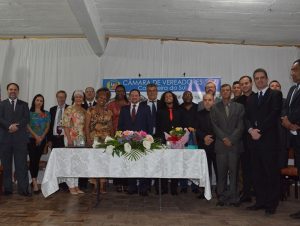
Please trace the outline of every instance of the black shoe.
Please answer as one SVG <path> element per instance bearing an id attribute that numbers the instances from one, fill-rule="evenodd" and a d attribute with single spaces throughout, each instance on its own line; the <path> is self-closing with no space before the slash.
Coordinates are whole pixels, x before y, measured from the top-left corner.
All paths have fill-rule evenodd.
<path id="1" fill-rule="evenodd" d="M 205 197 L 203 193 L 202 193 L 196 197 L 199 199 L 205 199 Z"/>
<path id="2" fill-rule="evenodd" d="M 13 194 L 11 191 L 4 191 L 4 195 L 7 196 L 9 196 Z"/>
<path id="3" fill-rule="evenodd" d="M 255 205 L 249 206 L 245 209 L 249 210 L 254 211 L 262 209 L 265 209 L 265 207 L 261 205 L 253 204 Z"/>
<path id="4" fill-rule="evenodd" d="M 276 211 L 276 209 L 272 208 L 270 209 L 266 209 L 265 212 L 266 217 L 267 216 L 274 215 Z"/>
<path id="5" fill-rule="evenodd" d="M 235 202 L 237 203 L 229 203 L 229 206 L 238 207 L 240 206 L 240 202 Z"/>
<path id="6" fill-rule="evenodd" d="M 171 191 L 171 195 L 176 196 L 174 195 L 178 195 L 178 192 L 176 191 Z"/>
<path id="7" fill-rule="evenodd" d="M 140 194 L 140 196 L 145 196 L 143 197 L 148 196 L 148 192 L 146 191 L 141 191 Z"/>
<path id="8" fill-rule="evenodd" d="M 41 192 L 41 190 L 37 190 L 32 192 L 35 194 L 40 194 Z"/>
<path id="9" fill-rule="evenodd" d="M 300 211 L 297 212 L 289 215 L 289 216 L 294 219 L 300 219 Z"/>
<path id="10" fill-rule="evenodd" d="M 187 188 L 182 188 L 180 192 L 181 193 L 187 193 Z"/>
<path id="11" fill-rule="evenodd" d="M 216 204 L 216 206 L 221 206 L 221 207 L 225 205 L 225 203 L 221 201 L 218 201 Z"/>
<path id="12" fill-rule="evenodd" d="M 241 196 L 240 201 L 242 203 L 247 202 L 251 202 L 252 200 L 252 198 L 248 196 Z"/>
<path id="13" fill-rule="evenodd" d="M 26 191 L 24 192 L 20 192 L 19 195 L 27 197 L 31 197 L 32 195 L 30 192 Z"/>
<path id="14" fill-rule="evenodd" d="M 137 191 L 129 191 L 128 189 L 127 194 L 131 195 L 136 194 L 137 194 Z"/>

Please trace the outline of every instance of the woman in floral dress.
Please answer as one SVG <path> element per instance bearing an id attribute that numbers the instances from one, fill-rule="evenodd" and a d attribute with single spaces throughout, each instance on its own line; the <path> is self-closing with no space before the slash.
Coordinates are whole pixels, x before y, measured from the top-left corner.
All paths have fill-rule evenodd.
<path id="1" fill-rule="evenodd" d="M 108 100 L 108 96 L 105 90 L 101 89 L 99 89 L 96 93 L 96 98 L 97 102 L 96 106 L 94 106 L 88 109 L 87 112 L 85 123 L 85 128 L 87 139 L 87 145 L 91 147 L 95 139 L 98 141 L 103 142 L 107 136 L 113 136 L 113 123 L 112 121 L 113 115 L 112 111 L 107 109 L 106 104 Z M 106 179 L 102 178 L 100 180 L 100 192 L 102 193 L 106 193 Z M 91 183 L 95 184 L 95 180 L 90 180 L 90 184 Z"/>
<path id="2" fill-rule="evenodd" d="M 82 108 L 81 104 L 83 103 L 84 97 L 84 92 L 81 90 L 77 90 L 73 92 L 72 100 L 73 104 L 65 109 L 63 117 L 63 121 L 62 123 L 64 130 L 66 147 L 73 147 L 84 146 L 86 138 L 85 133 L 85 128 L 84 130 L 85 123 L 86 111 Z M 75 195 L 85 193 L 79 189 L 78 184 L 78 178 L 66 178 L 66 182 L 69 188 L 71 194 Z"/>

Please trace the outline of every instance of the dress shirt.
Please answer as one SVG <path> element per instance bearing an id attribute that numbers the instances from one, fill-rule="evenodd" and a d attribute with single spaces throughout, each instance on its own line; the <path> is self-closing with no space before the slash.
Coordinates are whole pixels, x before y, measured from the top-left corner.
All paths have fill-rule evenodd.
<path id="1" fill-rule="evenodd" d="M 58 120 L 58 116 L 60 108 L 60 106 L 57 106 L 57 108 L 55 118 L 53 129 L 53 135 L 55 136 L 59 135 L 57 134 L 57 129 L 56 129 L 58 125 L 58 121 L 56 120 Z M 64 113 L 65 107 L 65 103 L 62 107 L 61 105 L 62 113 L 62 118 Z M 64 135 L 64 130 L 62 130 L 62 133 L 60 135 Z"/>

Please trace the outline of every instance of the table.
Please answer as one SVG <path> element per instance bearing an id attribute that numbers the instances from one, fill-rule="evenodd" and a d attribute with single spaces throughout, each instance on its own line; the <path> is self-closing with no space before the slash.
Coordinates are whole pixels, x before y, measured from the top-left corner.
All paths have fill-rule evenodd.
<path id="1" fill-rule="evenodd" d="M 67 177 L 114 178 L 182 178 L 195 179 L 199 181 L 199 186 L 205 188 L 204 196 L 207 200 L 211 200 L 211 192 L 207 161 L 205 151 L 201 149 L 159 149 L 147 154 L 136 161 L 130 161 L 123 157 L 113 156 L 102 149 L 82 148 L 56 148 L 52 150 L 49 158 L 41 186 L 42 192 L 45 198 L 59 190 L 59 178 Z"/>

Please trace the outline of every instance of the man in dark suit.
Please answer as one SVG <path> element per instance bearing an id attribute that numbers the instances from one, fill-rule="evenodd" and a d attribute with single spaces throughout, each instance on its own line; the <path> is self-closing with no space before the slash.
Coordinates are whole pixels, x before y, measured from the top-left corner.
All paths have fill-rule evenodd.
<path id="1" fill-rule="evenodd" d="M 149 84 L 148 83 L 146 88 L 148 100 L 144 101 L 139 104 L 144 105 L 148 105 L 151 111 L 151 115 L 153 128 L 153 132 L 152 133 L 155 138 L 156 129 L 155 124 L 156 126 L 156 116 L 157 112 L 160 108 L 161 102 L 160 104 L 160 100 L 157 99 L 158 93 L 157 85 L 152 83 Z M 152 180 L 150 179 L 145 179 L 148 187 L 148 190 L 151 191 L 151 185 Z M 157 181 L 156 179 L 155 181 Z"/>
<path id="2" fill-rule="evenodd" d="M 275 213 L 279 201 L 280 173 L 278 165 L 279 142 L 278 141 L 278 121 L 280 117 L 282 105 L 282 93 L 278 91 L 268 88 L 268 78 L 267 73 L 264 69 L 260 68 L 254 71 L 253 78 L 258 91 L 256 94 L 249 97 L 246 107 L 246 128 L 251 137 L 249 145 L 251 151 L 252 159 L 251 163 L 253 172 L 253 181 L 256 197 L 256 203 L 246 209 L 250 210 L 255 210 L 264 209 L 266 215 L 271 215 Z"/>
<path id="3" fill-rule="evenodd" d="M 153 134 L 153 124 L 151 116 L 151 112 L 149 106 L 144 104 L 140 104 L 140 90 L 134 89 L 129 92 L 130 105 L 124 106 L 122 107 L 120 112 L 118 126 L 118 130 L 125 131 L 125 130 L 138 131 L 144 131 L 149 134 Z M 142 196 L 148 195 L 148 190 L 147 181 L 144 179 L 140 179 L 140 184 L 139 189 Z M 136 179 L 128 179 L 128 193 L 133 194 L 137 192 Z"/>
<path id="4" fill-rule="evenodd" d="M 56 97 L 58 105 L 54 106 L 50 108 L 50 113 L 51 117 L 50 128 L 47 136 L 49 148 L 60 148 L 65 147 L 64 142 L 64 132 L 62 128 L 61 121 L 62 123 L 62 118 L 64 111 L 68 106 L 66 103 L 67 93 L 63 90 L 61 90 L 56 93 Z"/>
<path id="5" fill-rule="evenodd" d="M 29 122 L 29 113 L 28 104 L 23 101 L 18 99 L 19 90 L 19 86 L 15 83 L 11 83 L 7 85 L 8 99 L 4 100 L 0 103 L 0 136 L 1 158 L 4 170 L 4 195 L 11 195 L 13 191 L 12 178 L 12 158 L 14 158 L 15 167 L 16 173 L 16 177 L 18 184 L 18 194 L 25 196 L 31 196 L 30 192 L 28 191 L 29 183 L 28 177 L 27 156 L 28 152 L 27 147 L 28 140 L 27 125 Z"/>
<path id="6" fill-rule="evenodd" d="M 85 90 L 85 94 L 84 92 L 85 97 L 84 104 L 83 102 L 82 107 L 86 110 L 90 107 L 95 106 L 96 104 L 95 95 L 95 91 L 93 87 L 87 87 Z"/>
<path id="7" fill-rule="evenodd" d="M 242 137 L 244 126 L 244 108 L 241 104 L 231 101 L 231 88 L 229 84 L 223 84 L 221 87 L 221 91 L 222 101 L 215 104 L 212 108 L 210 113 L 213 130 L 216 136 L 215 147 L 217 166 L 218 175 L 217 192 L 219 197 L 218 198 L 217 206 L 224 206 L 225 204 L 239 206 L 239 197 L 237 189 L 237 184 L 238 166 L 240 154 L 243 150 L 242 143 Z M 230 183 L 228 191 L 227 187 L 227 182 L 228 174 Z"/>
<path id="8" fill-rule="evenodd" d="M 298 176 L 300 173 L 300 58 L 293 63 L 291 70 L 291 76 L 296 85 L 292 86 L 289 91 L 287 97 L 285 104 L 283 117 L 282 118 L 282 125 L 289 130 L 289 143 L 293 148 L 295 152 L 295 165 L 298 169 Z M 289 216 L 296 219 L 300 219 L 300 211 L 297 212 L 292 214 Z"/>
<path id="9" fill-rule="evenodd" d="M 247 202 L 251 202 L 252 200 L 253 185 L 252 180 L 251 159 L 251 151 L 250 151 L 248 143 L 249 143 L 250 135 L 248 131 L 244 130 L 243 137 L 243 142 L 244 152 L 241 153 L 241 157 L 240 159 L 241 163 L 242 175 L 242 190 L 240 198 L 240 203 Z M 252 78 L 247 75 L 243 75 L 239 80 L 240 86 L 243 94 L 234 101 L 241 104 L 246 108 L 247 103 L 250 96 L 254 95 L 254 92 L 252 90 Z"/>

